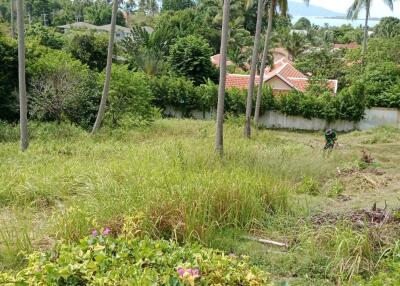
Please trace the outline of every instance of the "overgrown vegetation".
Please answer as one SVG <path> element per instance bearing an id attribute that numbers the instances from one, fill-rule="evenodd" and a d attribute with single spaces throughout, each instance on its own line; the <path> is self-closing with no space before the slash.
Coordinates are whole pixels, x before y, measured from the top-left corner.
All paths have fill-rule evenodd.
<path id="1" fill-rule="evenodd" d="M 252 141 L 242 139 L 242 124 L 234 116 L 226 121 L 226 153 L 222 161 L 217 158 L 212 149 L 214 124 L 210 121 L 176 120 L 158 120 L 149 126 L 120 125 L 116 128 L 107 127 L 91 138 L 84 130 L 65 123 L 32 123 L 30 127 L 32 140 L 29 152 L 17 154 L 18 126 L 0 124 L 0 200 L 1 204 L 0 261 L 1 269 L 23 269 L 17 277 L 27 279 L 75 279 L 94 270 L 84 262 L 78 262 L 75 253 L 90 248 L 92 254 L 107 253 L 101 262 L 107 267 L 125 268 L 104 250 L 95 250 L 80 240 L 94 229 L 110 228 L 113 237 L 120 237 L 106 242 L 106 250 L 113 242 L 119 246 L 130 245 L 135 248 L 147 245 L 152 248 L 138 253 L 143 257 L 158 244 L 167 246 L 169 257 L 178 257 L 182 250 L 190 256 L 203 248 L 190 244 L 194 242 L 236 254 L 250 256 L 250 262 L 270 273 L 273 281 L 288 280 L 290 285 L 334 285 L 337 281 L 369 283 L 375 273 L 380 277 L 389 276 L 397 264 L 396 239 L 398 231 L 396 224 L 379 227 L 358 226 L 352 221 L 339 218 L 331 222 L 316 210 L 317 205 L 328 211 L 337 211 L 330 203 L 347 204 L 339 198 L 349 196 L 362 196 L 379 182 L 379 177 L 368 177 L 377 165 L 382 167 L 387 160 L 387 153 L 370 150 L 375 162 L 361 166 L 362 157 L 360 144 L 365 148 L 398 148 L 391 140 L 399 134 L 395 129 L 388 128 L 339 136 L 339 142 L 345 146 L 326 157 L 322 151 L 323 142 L 322 134 L 262 130 L 255 133 Z M 198 264 L 183 264 L 179 259 L 163 264 L 165 276 L 178 275 L 177 268 L 200 267 L 200 273 L 206 273 L 202 267 L 218 267 L 218 256 Z M 244 240 L 242 236 L 250 234 L 289 243 L 289 250 L 271 254 L 269 247 Z M 43 276 L 29 276 L 29 267 L 44 267 L 45 264 L 54 266 L 55 272 L 41 272 Z M 44 261 L 37 251 L 31 258 L 30 266 L 26 267 L 26 254 L 35 250 L 49 251 Z M 89 279 L 119 279 L 118 273 L 114 277 L 99 271 Z M 149 270 L 139 274 L 150 279 L 165 279 Z M 152 241 L 160 239 L 171 239 L 183 244 L 183 248 L 171 243 Z M 85 264 L 75 270 L 64 267 L 67 262 Z M 365 200 L 365 207 L 369 208 L 373 203 Z M 50 259 L 57 252 L 59 260 Z M 384 170 L 397 168 L 395 163 Z M 145 237 L 146 244 L 138 243 Z M 204 275 L 204 280 L 215 276 Z"/>
<path id="2" fill-rule="evenodd" d="M 15 274 L 10 273 L 0 274 L 0 284 L 5 285 L 97 285 L 148 285 L 152 284 L 176 286 L 191 285 L 266 285 L 271 285 L 268 274 L 248 264 L 248 259 L 234 256 L 226 256 L 219 252 L 214 250 L 203 248 L 197 245 L 188 245 L 181 247 L 176 243 L 159 240 L 155 241 L 147 238 L 128 238 L 124 236 L 117 238 L 111 238 L 110 228 L 106 228 L 101 234 L 94 230 L 92 235 L 73 245 L 60 244 L 45 254 L 37 252 L 30 254 L 28 266 Z"/>
<path id="3" fill-rule="evenodd" d="M 188 118 L 201 111 L 204 117 L 217 106 L 217 69 L 211 64 L 210 56 L 219 52 L 222 2 L 215 0 L 167 0 L 160 9 L 157 1 L 127 1 L 121 6 L 117 16 L 117 24 L 131 26 L 130 34 L 124 40 L 116 42 L 110 90 L 103 130 L 91 137 L 87 132 L 93 124 L 99 103 L 106 61 L 107 35 L 99 32 L 73 30 L 63 35 L 56 26 L 82 20 L 97 25 L 109 24 L 112 6 L 106 1 L 26 1 L 27 27 L 26 35 L 27 81 L 31 146 L 27 153 L 18 153 L 17 43 L 10 36 L 10 0 L 0 0 L 0 267 L 0 283 L 78 285 L 89 284 L 242 285 L 270 285 L 272 280 L 292 285 L 398 285 L 399 260 L 398 191 L 400 150 L 398 129 L 385 127 L 374 130 L 339 135 L 339 147 L 328 154 L 322 152 L 322 134 L 264 130 L 256 130 L 251 141 L 242 138 L 246 90 L 227 89 L 225 100 L 225 154 L 222 160 L 213 153 L 214 121 L 168 120 L 159 118 L 172 110 Z M 304 93 L 295 91 L 275 97 L 267 87 L 261 100 L 261 111 L 274 110 L 290 115 L 334 121 L 339 119 L 359 121 L 368 107 L 400 107 L 399 19 L 393 17 L 383 18 L 376 27 L 362 62 L 360 48 L 337 51 L 332 44 L 362 41 L 362 29 L 346 25 L 339 27 L 317 27 L 304 18 L 292 26 L 289 16 L 275 15 L 271 47 L 285 47 L 297 68 L 310 77 L 310 85 Z M 250 3 L 234 0 L 231 5 L 228 57 L 232 63 L 228 70 L 238 73 L 248 73 L 252 42 L 255 29 L 257 0 Z M 283 248 L 248 240 L 249 236 L 276 240 Z M 339 89 L 335 97 L 325 79 L 339 79 Z M 306 30 L 307 34 L 289 32 L 293 28 Z M 265 20 L 262 24 L 262 34 L 267 27 Z M 103 235 L 89 232 L 104 230 Z"/>

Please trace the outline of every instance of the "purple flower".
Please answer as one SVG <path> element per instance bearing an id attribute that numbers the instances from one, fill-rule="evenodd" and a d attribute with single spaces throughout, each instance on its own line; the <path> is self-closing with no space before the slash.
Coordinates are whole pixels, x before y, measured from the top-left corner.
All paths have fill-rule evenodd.
<path id="1" fill-rule="evenodd" d="M 93 229 L 95 230 L 92 230 L 92 236 L 94 236 L 94 237 L 98 235 L 98 234 L 97 230 Z"/>
<path id="2" fill-rule="evenodd" d="M 103 232 L 102 234 L 105 236 L 109 234 L 111 230 L 109 229 L 111 228 L 106 227 Z"/>
<path id="3" fill-rule="evenodd" d="M 178 273 L 180 277 L 185 277 L 190 276 L 188 277 L 196 278 L 200 277 L 200 273 L 199 269 L 195 268 L 196 269 L 190 269 L 192 268 L 185 269 L 181 267 L 178 268 Z"/>
<path id="4" fill-rule="evenodd" d="M 178 273 L 180 277 L 183 277 L 185 273 L 185 269 L 184 269 L 180 267 L 178 269 Z"/>

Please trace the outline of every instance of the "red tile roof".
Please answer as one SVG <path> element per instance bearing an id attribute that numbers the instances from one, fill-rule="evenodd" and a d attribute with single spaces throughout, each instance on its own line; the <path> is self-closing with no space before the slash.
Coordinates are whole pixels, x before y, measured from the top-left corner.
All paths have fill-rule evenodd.
<path id="1" fill-rule="evenodd" d="M 241 89 L 247 89 L 249 84 L 250 75 L 234 74 L 227 74 L 226 77 L 226 88 L 231 88 L 235 87 Z M 255 79 L 255 85 L 258 85 L 259 83 L 259 76 L 256 76 Z"/>
<path id="2" fill-rule="evenodd" d="M 264 82 L 268 81 L 275 77 L 278 77 L 292 88 L 297 90 L 303 92 L 305 91 L 309 84 L 309 78 L 305 75 L 299 71 L 293 66 L 292 62 L 284 58 L 282 58 L 275 62 L 273 66 L 272 70 L 268 67 L 265 69 Z M 226 79 L 226 88 L 232 88 L 234 87 L 242 89 L 247 89 L 249 83 L 250 75 L 246 74 L 227 74 Z M 329 88 L 336 94 L 338 86 L 338 80 L 328 80 L 327 83 Z M 255 85 L 259 85 L 259 76 L 256 76 L 255 81 Z M 212 60 L 219 60 L 219 55 L 212 56 Z"/>
<path id="3" fill-rule="evenodd" d="M 299 91 L 304 92 L 309 84 L 308 77 L 299 71 L 294 67 L 290 61 L 282 59 L 275 63 L 274 62 L 274 67 L 272 70 L 266 69 L 265 72 L 265 77 L 264 81 L 268 81 L 274 77 L 278 77 L 290 86 L 295 89 Z M 337 84 L 338 84 L 337 80 L 328 80 L 328 85 L 336 95 L 337 89 Z"/>

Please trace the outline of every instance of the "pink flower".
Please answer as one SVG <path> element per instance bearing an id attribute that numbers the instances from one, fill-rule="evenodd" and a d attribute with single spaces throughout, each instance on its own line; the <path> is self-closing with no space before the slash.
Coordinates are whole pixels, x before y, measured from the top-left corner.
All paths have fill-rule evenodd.
<path id="1" fill-rule="evenodd" d="M 98 234 L 97 230 L 93 229 L 95 230 L 92 230 L 92 236 L 94 236 L 94 237 L 98 235 Z"/>
<path id="2" fill-rule="evenodd" d="M 181 267 L 178 268 L 178 273 L 180 277 L 191 277 L 195 279 L 196 278 L 200 277 L 200 273 L 199 269 L 195 268 L 196 269 L 190 269 L 192 268 L 185 269 Z"/>
<path id="3" fill-rule="evenodd" d="M 109 229 L 111 228 L 106 227 L 103 232 L 102 234 L 105 236 L 109 234 L 111 230 Z"/>
<path id="4" fill-rule="evenodd" d="M 178 273 L 180 277 L 183 277 L 185 273 L 185 269 L 184 269 L 180 267 L 178 269 Z"/>
<path id="5" fill-rule="evenodd" d="M 199 269 L 193 269 L 192 271 L 192 275 L 195 279 L 196 278 L 200 277 L 200 273 Z"/>

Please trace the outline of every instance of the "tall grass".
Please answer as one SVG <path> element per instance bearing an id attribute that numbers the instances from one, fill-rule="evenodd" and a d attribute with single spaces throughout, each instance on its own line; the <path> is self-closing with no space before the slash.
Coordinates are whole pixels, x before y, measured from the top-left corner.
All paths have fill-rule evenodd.
<path id="1" fill-rule="evenodd" d="M 1 227 L 0 234 L 0 270 L 10 267 L 17 267 L 22 265 L 24 258 L 23 253 L 29 252 L 33 249 L 32 244 L 32 238 L 30 234 L 31 229 L 28 221 L 25 220 L 20 217 L 14 216 L 14 214 L 8 210 L 3 210 L 0 217 L 0 223 Z"/>
<path id="2" fill-rule="evenodd" d="M 165 237 L 183 241 L 195 239 L 206 243 L 211 241 L 213 232 L 227 228 L 247 230 L 268 224 L 268 218 L 275 213 L 288 212 L 291 208 L 288 200 L 297 183 L 308 177 L 318 180 L 334 173 L 337 165 L 348 159 L 345 152 L 332 154 L 329 158 L 324 158 L 321 152 L 305 144 L 290 139 L 274 131 L 258 131 L 252 140 L 243 139 L 241 126 L 227 124 L 225 157 L 222 161 L 214 152 L 214 123 L 188 120 L 159 120 L 152 126 L 139 129 L 103 129 L 98 135 L 91 137 L 85 131 L 68 124 L 31 124 L 32 141 L 29 150 L 23 153 L 18 152 L 17 139 L 14 127 L 1 125 L 1 130 L 5 131 L 0 140 L 0 207 L 25 209 L 46 214 L 43 219 L 32 224 L 31 229 L 44 223 L 47 236 L 70 240 L 75 240 L 85 235 L 94 227 L 108 226 L 117 231 L 121 230 L 123 223 L 141 213 L 140 229 L 156 237 Z M 12 239 L 0 229 L 0 245 Z M 15 252 L 23 247 L 16 247 Z"/>

